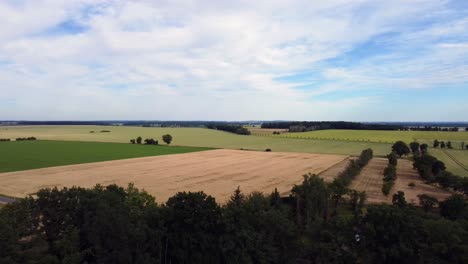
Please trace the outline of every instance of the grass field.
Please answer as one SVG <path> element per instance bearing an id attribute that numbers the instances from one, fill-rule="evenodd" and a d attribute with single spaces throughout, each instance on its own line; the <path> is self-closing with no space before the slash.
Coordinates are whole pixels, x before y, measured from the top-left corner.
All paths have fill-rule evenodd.
<path id="1" fill-rule="evenodd" d="M 320 140 L 300 139 L 254 136 L 248 136 L 238 135 L 226 132 L 201 128 L 152 128 L 136 127 L 104 126 L 30 126 L 28 127 L 0 127 L 0 138 L 12 138 L 33 136 L 40 139 L 53 140 L 76 141 L 118 142 L 127 143 L 130 139 L 139 136 L 158 139 L 161 143 L 161 136 L 168 133 L 174 137 L 172 145 L 236 149 L 245 148 L 243 149 L 262 150 L 269 148 L 275 151 L 317 153 L 352 155 L 359 155 L 363 149 L 371 147 L 376 155 L 386 155 L 390 151 L 391 145 L 382 143 L 362 142 L 352 142 L 329 140 Z M 102 130 L 109 130 L 112 132 L 106 133 L 98 133 Z M 90 131 L 97 131 L 91 134 Z"/>
<path id="2" fill-rule="evenodd" d="M 183 153 L 207 150 L 207 148 L 187 147 L 137 145 L 113 143 L 91 142 L 39 141 L 23 141 L 19 142 L 0 142 L 0 172 L 4 172 L 42 168 L 46 167 L 112 160 L 151 156 Z"/>
<path id="3" fill-rule="evenodd" d="M 441 150 L 443 149 L 430 149 L 430 154 L 436 157 L 443 162 L 447 167 L 449 171 L 457 175 L 462 176 L 468 177 L 468 151 L 456 150 L 452 149 L 452 150 L 447 149 Z"/>
<path id="4" fill-rule="evenodd" d="M 362 141 L 388 143 L 392 143 L 399 140 L 402 140 L 408 143 L 414 141 L 431 145 L 434 139 L 446 141 L 451 140 L 454 148 L 459 148 L 461 140 L 468 143 L 468 132 L 453 132 L 431 131 L 387 131 L 365 130 L 317 130 L 319 131 L 314 131 L 298 133 L 283 133 L 276 137 L 289 137 L 319 139 L 345 140 L 354 141 Z"/>

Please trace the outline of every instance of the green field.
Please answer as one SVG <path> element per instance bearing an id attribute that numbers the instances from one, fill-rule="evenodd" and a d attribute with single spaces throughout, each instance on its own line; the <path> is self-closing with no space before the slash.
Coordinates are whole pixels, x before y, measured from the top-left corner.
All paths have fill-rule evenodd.
<path id="1" fill-rule="evenodd" d="M 320 130 L 315 131 L 296 133 L 283 133 L 277 137 L 309 138 L 312 139 L 321 139 L 342 140 L 371 142 L 392 143 L 399 140 L 402 140 L 408 143 L 414 141 L 431 145 L 434 140 L 452 141 L 454 148 L 459 148 L 461 140 L 468 143 L 468 132 L 453 132 L 431 131 L 387 131 L 365 130 Z"/>
<path id="2" fill-rule="evenodd" d="M 430 149 L 430 153 L 436 157 L 443 162 L 447 167 L 449 171 L 457 175 L 468 177 L 468 151 L 457 150 L 439 149 Z"/>
<path id="3" fill-rule="evenodd" d="M 41 168 L 55 166 L 112 160 L 141 157 L 183 153 L 207 150 L 207 148 L 187 147 L 161 146 L 137 145 L 115 143 L 59 141 L 23 141 L 19 142 L 0 142 L 0 172 L 5 172 Z"/>
<path id="4" fill-rule="evenodd" d="M 238 135 L 226 132 L 201 128 L 156 128 L 134 127 L 110 126 L 30 126 L 28 127 L 0 127 L 0 138 L 9 138 L 26 137 L 33 136 L 39 139 L 70 141 L 120 142 L 127 143 L 130 139 L 139 136 L 158 139 L 161 143 L 161 136 L 164 134 L 170 134 L 174 137 L 172 145 L 236 149 L 241 149 L 264 150 L 269 148 L 275 151 L 297 152 L 322 153 L 352 155 L 359 155 L 362 150 L 369 147 L 373 149 L 376 155 L 387 155 L 390 151 L 391 145 L 382 143 L 362 142 L 351 142 L 331 140 L 321 140 L 299 139 Z M 106 133 L 98 133 L 102 130 L 109 130 L 112 132 Z M 90 131 L 97 131 L 91 134 Z"/>

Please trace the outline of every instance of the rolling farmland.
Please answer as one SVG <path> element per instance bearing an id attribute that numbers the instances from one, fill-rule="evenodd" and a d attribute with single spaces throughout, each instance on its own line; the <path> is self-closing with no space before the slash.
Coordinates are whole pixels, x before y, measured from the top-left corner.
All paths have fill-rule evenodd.
<path id="1" fill-rule="evenodd" d="M 249 136 L 239 135 L 221 131 L 201 128 L 158 128 L 110 126 L 24 126 L 22 127 L 0 127 L 0 138 L 10 138 L 34 136 L 41 140 L 82 141 L 113 142 L 128 143 L 130 139 L 139 136 L 146 138 L 150 138 L 161 139 L 162 134 L 171 134 L 174 139 L 171 145 L 218 148 L 262 150 L 269 148 L 275 151 L 317 153 L 351 155 L 359 155 L 362 150 L 371 147 L 376 155 L 386 155 L 390 149 L 390 145 L 384 143 L 362 142 L 352 142 L 332 140 L 322 140 L 300 139 L 260 136 Z M 100 133 L 101 130 L 109 130 L 112 132 L 104 133 Z M 96 131 L 91 134 L 90 131 Z"/>

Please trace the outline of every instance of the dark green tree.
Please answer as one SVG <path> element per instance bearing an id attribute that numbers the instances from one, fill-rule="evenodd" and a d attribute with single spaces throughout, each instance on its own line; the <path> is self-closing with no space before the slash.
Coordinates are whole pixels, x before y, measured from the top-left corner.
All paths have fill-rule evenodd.
<path id="1" fill-rule="evenodd" d="M 293 186 L 292 194 L 296 201 L 296 208 L 297 222 L 299 226 L 310 226 L 315 221 L 328 218 L 328 211 L 330 192 L 324 180 L 317 175 L 309 173 L 305 175 L 302 184 Z"/>
<path id="2" fill-rule="evenodd" d="M 445 142 L 443 141 L 440 142 L 440 147 L 443 148 L 447 147 L 446 146 Z"/>
<path id="3" fill-rule="evenodd" d="M 440 143 L 437 139 L 433 141 L 433 147 L 435 148 L 439 147 Z"/>
<path id="4" fill-rule="evenodd" d="M 434 175 L 438 175 L 438 174 L 446 169 L 446 167 L 444 163 L 442 161 L 436 160 L 432 165 L 432 172 Z"/>
<path id="5" fill-rule="evenodd" d="M 343 180 L 336 178 L 329 186 L 330 194 L 334 204 L 334 207 L 335 213 L 338 208 L 341 201 L 344 195 L 348 193 L 349 189 L 344 184 Z"/>
<path id="6" fill-rule="evenodd" d="M 448 141 L 447 144 L 447 148 L 452 149 L 453 148 L 452 145 L 451 141 Z"/>
<path id="7" fill-rule="evenodd" d="M 392 151 L 394 152 L 401 157 L 401 156 L 409 154 L 410 150 L 406 143 L 402 141 L 397 141 L 392 147 Z"/>
<path id="8" fill-rule="evenodd" d="M 141 144 L 142 142 L 142 137 L 140 136 L 138 136 L 136 140 L 137 145 L 138 144 Z"/>
<path id="9" fill-rule="evenodd" d="M 172 139 L 173 139 L 171 135 L 167 134 L 165 135 L 163 135 L 162 138 L 165 143 L 169 145 L 171 143 Z"/>
<path id="10" fill-rule="evenodd" d="M 420 148 L 420 144 L 417 142 L 411 142 L 409 146 L 413 154 L 414 155 L 419 153 Z"/>
<path id="11" fill-rule="evenodd" d="M 407 203 L 405 197 L 405 193 L 401 191 L 399 191 L 393 195 L 392 199 L 392 203 L 400 208 L 406 207 L 407 205 Z"/>
<path id="12" fill-rule="evenodd" d="M 397 163 L 398 157 L 395 152 L 391 152 L 391 153 L 387 155 L 387 157 L 389 164 L 394 165 L 392 166 L 397 166 Z"/>
<path id="13" fill-rule="evenodd" d="M 426 194 L 420 194 L 419 196 L 418 194 L 419 202 L 420 206 L 423 208 L 426 213 L 430 211 L 438 204 L 438 200 L 434 197 Z"/>
<path id="14" fill-rule="evenodd" d="M 422 154 L 427 154 L 428 149 L 428 145 L 424 143 L 420 145 L 420 149 Z"/>
<path id="15" fill-rule="evenodd" d="M 221 252 L 218 246 L 220 242 L 218 234 L 222 233 L 221 210 L 213 197 L 209 196 L 202 192 L 179 192 L 174 196 L 169 198 L 164 208 L 165 218 L 166 240 L 165 238 L 166 247 L 163 259 L 167 259 L 168 263 L 185 263 L 189 262 L 194 263 L 219 263 L 221 258 Z"/>
<path id="16" fill-rule="evenodd" d="M 441 215 L 451 220 L 455 220 L 463 217 L 464 212 L 466 207 L 465 202 L 463 195 L 458 194 L 454 194 L 445 200 L 439 203 Z"/>

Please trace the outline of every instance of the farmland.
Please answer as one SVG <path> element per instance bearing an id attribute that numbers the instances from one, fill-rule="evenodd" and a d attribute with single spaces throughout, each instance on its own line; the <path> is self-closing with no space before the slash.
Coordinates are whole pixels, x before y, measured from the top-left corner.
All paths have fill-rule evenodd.
<path id="1" fill-rule="evenodd" d="M 308 173 L 319 173 L 344 160 L 347 156 L 297 153 L 283 153 L 229 150 L 211 150 L 199 152 L 151 157 L 82 164 L 0 174 L 2 181 L 0 188 L 0 193 L 20 197 L 33 193 L 41 188 L 58 186 L 63 187 L 79 186 L 86 187 L 92 187 L 97 183 L 106 185 L 114 183 L 124 187 L 131 182 L 163 201 L 179 191 L 198 191 L 202 190 L 212 195 L 219 201 L 226 201 L 238 186 L 245 192 L 260 191 L 267 194 L 277 188 L 280 193 L 284 194 L 289 192 L 294 184 L 299 184 L 302 180 L 301 175 Z"/>
<path id="2" fill-rule="evenodd" d="M 390 144 L 367 142 L 353 142 L 330 140 L 321 140 L 299 139 L 256 136 L 250 136 L 238 135 L 226 132 L 201 128 L 157 128 L 110 126 L 30 126 L 28 127 L 0 127 L 0 138 L 12 138 L 34 136 L 42 140 L 83 141 L 112 142 L 128 143 L 130 139 L 139 136 L 146 138 L 151 138 L 160 139 L 163 134 L 170 134 L 174 137 L 172 145 L 217 148 L 263 150 L 269 148 L 275 151 L 317 153 L 351 155 L 358 155 L 363 149 L 371 147 L 376 155 L 386 155 L 390 149 Z M 109 130 L 112 132 L 100 133 L 101 130 Z M 91 134 L 90 131 L 96 131 Z"/>
<path id="3" fill-rule="evenodd" d="M 42 140 L 110 142 L 128 143 L 131 138 L 137 137 L 161 139 L 162 134 L 171 134 L 174 138 L 172 145 L 215 148 L 262 150 L 269 148 L 275 151 L 331 154 L 352 155 L 358 155 L 362 149 L 373 148 L 375 156 L 383 156 L 389 153 L 392 143 L 398 140 L 409 142 L 415 140 L 430 143 L 435 139 L 452 141 L 454 148 L 458 148 L 460 140 L 468 142 L 468 132 L 407 131 L 381 131 L 359 130 L 327 130 L 299 133 L 285 133 L 280 130 L 282 134 L 274 136 L 270 134 L 276 129 L 249 128 L 255 136 L 244 136 L 215 130 L 200 128 L 173 128 L 106 126 L 18 126 L 16 127 L 0 127 L 0 138 L 12 138 L 34 136 Z M 443 150 L 430 148 L 430 152 L 445 163 L 450 171 L 461 176 L 468 176 L 468 172 L 460 164 L 468 165 L 468 151 L 450 150 Z M 455 162 L 447 153 L 451 154 L 459 162 Z M 110 132 L 99 132 L 103 130 L 109 130 Z"/>
<path id="4" fill-rule="evenodd" d="M 276 137 L 308 138 L 313 139 L 344 140 L 350 141 L 367 142 L 390 143 L 400 140 L 404 141 L 408 143 L 415 141 L 422 143 L 432 144 L 433 140 L 438 139 L 436 140 L 452 141 L 454 147 L 459 148 L 459 142 L 464 141 L 468 142 L 468 132 L 422 131 L 389 131 L 367 130 L 319 130 L 317 131 L 295 133 L 284 133 Z"/>
<path id="5" fill-rule="evenodd" d="M 128 144 L 93 142 L 51 141 L 22 141 L 20 142 L 1 142 L 0 151 L 0 172 L 24 170 L 73 164 L 121 159 L 182 153 L 206 150 L 208 148 L 186 147 L 133 145 Z"/>

